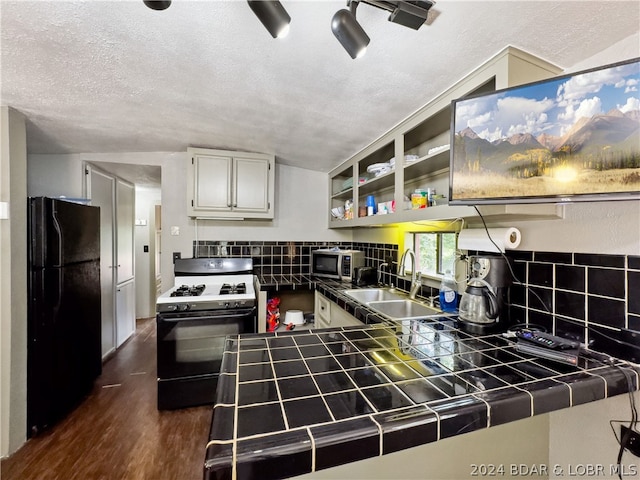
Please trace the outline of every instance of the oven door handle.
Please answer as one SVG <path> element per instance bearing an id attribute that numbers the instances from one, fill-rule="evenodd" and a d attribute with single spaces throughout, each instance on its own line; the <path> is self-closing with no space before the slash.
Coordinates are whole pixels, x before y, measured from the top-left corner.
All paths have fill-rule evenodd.
<path id="1" fill-rule="evenodd" d="M 173 316 L 168 316 L 165 314 L 161 314 L 161 321 L 166 322 L 179 322 L 187 320 L 190 321 L 206 320 L 218 318 L 231 319 L 235 318 L 239 318 L 251 316 L 255 314 L 258 308 L 254 307 L 250 310 L 241 312 L 242 313 L 222 313 L 218 315 L 206 314 L 200 316 L 196 316 L 191 314 L 184 316 L 175 317 Z M 226 312 L 224 309 L 220 312 Z"/>

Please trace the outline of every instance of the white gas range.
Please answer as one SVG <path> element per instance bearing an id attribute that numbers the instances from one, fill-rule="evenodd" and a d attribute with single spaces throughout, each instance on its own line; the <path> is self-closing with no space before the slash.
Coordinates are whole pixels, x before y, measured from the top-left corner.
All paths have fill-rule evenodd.
<path id="1" fill-rule="evenodd" d="M 254 277 L 252 273 L 246 273 L 252 271 L 252 260 L 243 258 L 205 258 L 201 259 L 178 259 L 174 268 L 175 278 L 174 287 L 159 296 L 156 302 L 157 313 L 170 312 L 202 311 L 253 307 L 256 303 L 256 295 L 254 285 Z"/>

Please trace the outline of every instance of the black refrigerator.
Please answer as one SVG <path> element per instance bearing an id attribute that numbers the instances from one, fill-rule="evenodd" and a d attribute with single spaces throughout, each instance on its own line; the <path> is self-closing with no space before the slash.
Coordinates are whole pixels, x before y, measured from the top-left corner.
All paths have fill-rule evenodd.
<path id="1" fill-rule="evenodd" d="M 94 381 L 102 372 L 101 345 L 100 229 L 100 209 L 96 207 L 45 197 L 32 197 L 28 203 L 28 253 L 29 279 L 27 370 L 27 437 L 32 436 L 52 425 L 72 411 L 91 391 Z"/>

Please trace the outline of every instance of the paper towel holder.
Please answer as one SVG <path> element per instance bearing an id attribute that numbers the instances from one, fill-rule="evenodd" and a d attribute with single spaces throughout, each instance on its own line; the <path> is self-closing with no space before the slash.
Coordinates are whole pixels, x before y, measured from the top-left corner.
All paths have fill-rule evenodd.
<path id="1" fill-rule="evenodd" d="M 520 230 L 514 227 L 506 228 L 493 228 L 483 229 L 485 228 L 464 229 L 459 233 L 458 240 L 458 248 L 464 250 L 474 250 L 492 253 L 504 253 L 507 249 L 512 250 L 517 249 L 521 242 L 521 234 Z"/>

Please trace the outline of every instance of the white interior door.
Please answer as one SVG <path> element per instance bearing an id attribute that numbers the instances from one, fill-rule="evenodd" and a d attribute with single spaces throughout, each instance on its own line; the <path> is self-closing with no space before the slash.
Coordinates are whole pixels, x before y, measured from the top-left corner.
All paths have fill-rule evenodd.
<path id="1" fill-rule="evenodd" d="M 92 200 L 92 205 L 100 207 L 101 241 L 100 260 L 101 282 L 102 326 L 101 330 L 102 340 L 102 354 L 103 358 L 116 349 L 116 335 L 115 306 L 114 302 L 115 294 L 114 228 L 115 182 L 114 177 L 104 174 L 98 170 L 88 167 L 88 175 L 87 196 Z"/>
<path id="2" fill-rule="evenodd" d="M 117 178 L 116 183 L 116 197 L 117 237 L 116 255 L 117 259 L 117 284 L 129 281 L 134 277 L 134 246 L 135 200 L 135 189 L 134 185 Z"/>
<path id="3" fill-rule="evenodd" d="M 135 289 L 134 278 L 135 270 L 134 266 L 135 244 L 134 230 L 135 216 L 135 185 L 116 178 L 116 210 L 117 226 L 116 236 L 117 240 L 116 251 L 117 276 L 116 283 L 116 347 L 122 345 L 135 331 Z"/>

